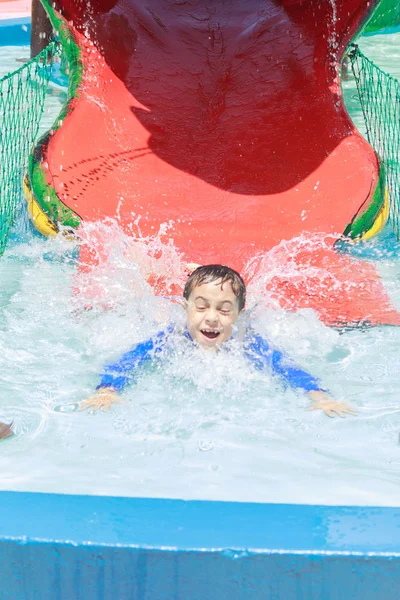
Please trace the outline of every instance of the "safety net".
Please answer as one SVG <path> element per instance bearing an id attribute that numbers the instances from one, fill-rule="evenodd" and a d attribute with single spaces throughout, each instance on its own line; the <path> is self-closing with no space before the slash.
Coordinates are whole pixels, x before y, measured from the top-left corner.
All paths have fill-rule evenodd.
<path id="1" fill-rule="evenodd" d="M 54 60 L 60 53 L 59 46 L 56 42 L 52 42 L 39 54 L 17 70 L 0 79 L 0 232 L 0 255 L 3 253 L 23 195 L 22 181 L 27 165 L 30 150 L 37 135 L 42 114 L 49 80 L 51 76 Z"/>
<path id="2" fill-rule="evenodd" d="M 398 238 L 400 239 L 400 166 L 399 162 L 400 140 L 400 82 L 383 71 L 364 55 L 357 45 L 353 45 L 349 55 L 365 122 L 367 139 L 376 152 L 384 167 L 389 195 L 389 219 Z"/>

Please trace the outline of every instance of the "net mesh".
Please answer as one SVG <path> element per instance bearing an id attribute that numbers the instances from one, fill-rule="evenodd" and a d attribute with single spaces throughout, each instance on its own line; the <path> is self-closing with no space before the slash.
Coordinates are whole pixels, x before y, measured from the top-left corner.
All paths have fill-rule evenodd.
<path id="1" fill-rule="evenodd" d="M 27 165 L 30 150 L 37 135 L 40 121 L 43 111 L 45 98 L 54 60 L 59 54 L 59 45 L 53 41 L 48 47 L 16 71 L 0 79 L 0 238 L 0 255 L 3 253 L 23 195 L 22 181 Z"/>
<path id="2" fill-rule="evenodd" d="M 399 162 L 400 140 L 400 82 L 383 71 L 365 56 L 357 46 L 353 45 L 352 50 L 349 55 L 365 123 L 367 139 L 377 154 L 385 170 L 386 182 L 389 194 L 389 219 L 398 239 L 400 239 L 400 169 Z"/>

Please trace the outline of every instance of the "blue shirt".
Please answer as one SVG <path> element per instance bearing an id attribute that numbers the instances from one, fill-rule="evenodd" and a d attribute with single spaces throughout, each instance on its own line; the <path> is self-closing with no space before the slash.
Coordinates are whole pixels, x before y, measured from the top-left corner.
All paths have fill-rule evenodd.
<path id="1" fill-rule="evenodd" d="M 246 357 L 254 367 L 260 370 L 269 369 L 282 378 L 285 383 L 296 389 L 301 389 L 307 392 L 322 390 L 318 380 L 292 362 L 281 352 L 271 347 L 267 340 L 251 331 L 244 342 L 244 353 Z M 100 384 L 97 388 L 111 387 L 120 392 L 129 384 L 135 381 L 138 371 L 145 363 L 149 362 L 156 356 L 162 353 L 169 337 L 175 330 L 172 326 L 158 333 L 153 337 L 137 344 L 129 351 L 122 355 L 119 361 L 105 365 Z M 186 337 L 191 339 L 189 333 L 185 332 Z"/>

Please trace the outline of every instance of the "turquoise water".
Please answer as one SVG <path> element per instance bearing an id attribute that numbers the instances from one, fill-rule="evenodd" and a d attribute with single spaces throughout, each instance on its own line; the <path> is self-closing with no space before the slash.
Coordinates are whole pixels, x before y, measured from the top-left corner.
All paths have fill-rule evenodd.
<path id="1" fill-rule="evenodd" d="M 348 401 L 358 410 L 357 417 L 330 419 L 317 412 L 305 412 L 309 400 L 283 388 L 280 382 L 268 374 L 254 374 L 239 353 L 212 355 L 194 347 L 188 351 L 177 339 L 175 351 L 166 361 L 146 370 L 110 413 L 92 415 L 75 411 L 76 403 L 93 392 L 101 366 L 172 320 L 184 319 L 179 305 L 153 296 L 143 277 L 144 252 L 150 246 L 163 254 L 159 267 L 173 279 L 182 280 L 183 268 L 178 253 L 168 244 L 168 230 L 149 240 L 138 239 L 132 244 L 110 225 L 107 230 L 113 239 L 112 269 L 100 270 L 96 284 L 108 289 L 108 296 L 91 311 L 84 311 L 85 300 L 72 291 L 83 282 L 77 275 L 76 250 L 66 239 L 46 240 L 21 228 L 0 262 L 0 420 L 14 421 L 16 436 L 0 443 L 1 489 L 93 494 L 333 504 L 399 505 L 400 453 L 399 353 L 400 329 L 387 327 L 342 334 L 323 325 L 310 310 L 292 314 L 257 306 L 257 281 L 249 289 L 249 304 L 256 327 L 323 381 L 336 399 Z M 388 230 L 380 239 L 358 247 L 355 251 L 379 261 L 379 269 L 394 303 L 400 308 L 400 280 L 399 245 Z M 362 40 L 362 50 L 373 59 L 383 54 L 390 64 L 400 51 L 400 38 L 376 36 Z M 48 127 L 63 100 L 63 91 L 55 87 L 45 114 Z M 277 252 L 270 252 L 268 278 L 281 268 Z M 3 50 L 11 68 L 22 50 Z M 345 83 L 351 96 L 351 82 Z"/>

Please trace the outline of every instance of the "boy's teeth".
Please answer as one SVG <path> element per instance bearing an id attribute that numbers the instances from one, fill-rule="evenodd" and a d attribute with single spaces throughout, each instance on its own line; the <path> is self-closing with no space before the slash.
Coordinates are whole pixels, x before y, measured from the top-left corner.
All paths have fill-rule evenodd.
<path id="1" fill-rule="evenodd" d="M 208 338 L 211 339 L 215 339 L 219 334 L 219 332 L 217 331 L 212 331 L 202 330 L 203 335 Z"/>

